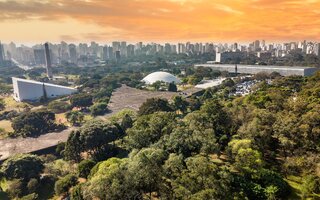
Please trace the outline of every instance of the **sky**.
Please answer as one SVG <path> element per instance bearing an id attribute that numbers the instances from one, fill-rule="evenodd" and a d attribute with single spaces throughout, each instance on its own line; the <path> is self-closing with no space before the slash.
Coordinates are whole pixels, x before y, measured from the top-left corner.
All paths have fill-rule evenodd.
<path id="1" fill-rule="evenodd" d="M 299 41 L 303 40 L 320 41 L 320 0 L 0 0 L 0 40 L 4 42 L 30 43 L 57 42 L 63 41 L 70 42 L 87 42 L 94 41 L 107 43 L 111 41 L 122 40 L 133 42 L 143 41 L 148 42 L 184 42 L 188 41 L 195 42 L 248 42 L 258 39 L 275 42 L 286 41 Z"/>

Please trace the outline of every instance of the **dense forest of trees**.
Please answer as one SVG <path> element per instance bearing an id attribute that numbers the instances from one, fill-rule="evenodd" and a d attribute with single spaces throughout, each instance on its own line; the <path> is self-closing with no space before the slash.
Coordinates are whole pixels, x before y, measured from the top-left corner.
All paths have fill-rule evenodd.
<path id="1" fill-rule="evenodd" d="M 320 73 L 310 77 L 276 77 L 271 83 L 263 80 L 256 86 L 251 94 L 242 97 L 230 96 L 226 91 L 232 91 L 234 84 L 231 80 L 226 80 L 221 86 L 206 90 L 202 96 L 188 98 L 176 97 L 171 101 L 153 98 L 144 103 L 137 114 L 130 112 L 123 112 L 109 121 L 92 120 L 86 123 L 79 129 L 72 132 L 66 143 L 59 144 L 55 155 L 40 156 L 28 155 L 17 155 L 5 161 L 0 168 L 2 181 L 0 197 L 31 199 L 40 199 L 66 197 L 79 200 L 84 199 L 235 199 L 271 200 L 276 199 L 320 199 L 320 92 Z M 292 177 L 300 177 L 299 193 L 290 182 Z M 76 97 L 73 106 L 90 106 L 89 101 L 76 103 Z M 32 131 L 35 127 L 25 127 L 18 123 L 16 127 Z M 75 113 L 70 113 L 70 121 L 73 117 L 80 126 Z M 40 120 L 36 114 L 33 120 Z M 46 113 L 48 117 L 50 123 L 50 113 Z"/>

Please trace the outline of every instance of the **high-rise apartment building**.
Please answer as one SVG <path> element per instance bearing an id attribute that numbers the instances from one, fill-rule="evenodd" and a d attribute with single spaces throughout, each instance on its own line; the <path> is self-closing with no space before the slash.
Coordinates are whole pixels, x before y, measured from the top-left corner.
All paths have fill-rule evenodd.
<path id="1" fill-rule="evenodd" d="M 46 63 L 45 50 L 43 49 L 35 49 L 33 50 L 34 52 L 34 56 L 35 64 L 38 65 L 45 65 Z"/>
<path id="2" fill-rule="evenodd" d="M 0 41 L 0 63 L 4 62 L 5 59 L 4 48 L 3 46 Z"/>
<path id="3" fill-rule="evenodd" d="M 126 57 L 127 55 L 127 45 L 125 41 L 122 41 L 120 44 L 120 50 L 121 56 Z"/>
<path id="4" fill-rule="evenodd" d="M 71 63 L 76 64 L 77 62 L 78 57 L 77 56 L 76 45 L 72 44 L 70 44 L 69 47 L 69 51 L 70 59 Z"/>
<path id="5" fill-rule="evenodd" d="M 127 56 L 130 57 L 130 56 L 134 56 L 135 50 L 135 46 L 130 44 L 130 45 L 127 46 Z"/>
<path id="6" fill-rule="evenodd" d="M 53 78 L 52 69 L 51 59 L 49 45 L 48 43 L 45 43 L 45 49 L 46 65 L 48 79 L 49 77 L 50 79 Z"/>

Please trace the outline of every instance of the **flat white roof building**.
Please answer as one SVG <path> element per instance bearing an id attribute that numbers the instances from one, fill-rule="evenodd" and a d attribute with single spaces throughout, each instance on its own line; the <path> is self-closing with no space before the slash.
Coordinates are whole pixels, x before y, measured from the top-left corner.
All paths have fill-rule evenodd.
<path id="1" fill-rule="evenodd" d="M 53 84 L 40 82 L 36 81 L 12 77 L 13 86 L 14 92 L 13 96 L 16 101 L 22 101 L 26 100 L 31 101 L 35 101 L 39 100 L 46 92 L 47 98 L 52 98 L 65 95 L 69 95 L 74 93 L 77 92 L 77 89 Z"/>
<path id="2" fill-rule="evenodd" d="M 248 74 L 256 74 L 262 72 L 270 73 L 274 72 L 278 72 L 280 75 L 285 76 L 299 75 L 302 76 L 311 76 L 319 69 L 310 67 L 290 66 L 281 66 L 261 65 L 246 65 L 238 64 L 237 67 L 237 73 Z M 235 73 L 236 69 L 235 64 L 212 64 L 208 63 L 206 64 L 196 64 L 195 67 L 206 67 L 219 71 L 227 71 L 231 73 Z"/>
<path id="3" fill-rule="evenodd" d="M 147 84 L 152 84 L 158 81 L 161 81 L 167 83 L 172 83 L 172 82 L 177 84 L 181 83 L 180 79 L 179 79 L 175 76 L 167 72 L 155 72 L 146 76 L 142 81 L 143 81 Z"/>

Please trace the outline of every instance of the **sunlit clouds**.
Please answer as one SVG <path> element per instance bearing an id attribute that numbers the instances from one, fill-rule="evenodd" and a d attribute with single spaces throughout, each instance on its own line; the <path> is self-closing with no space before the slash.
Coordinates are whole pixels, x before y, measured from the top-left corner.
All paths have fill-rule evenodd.
<path id="1" fill-rule="evenodd" d="M 94 40 L 99 41 L 125 40 L 132 41 L 153 41 L 157 42 L 172 41 L 248 41 L 256 39 L 264 39 L 272 41 L 286 41 L 306 39 L 320 41 L 320 0 L 116 0 L 18 0 L 14 1 L 6 0 L 0 0 L 0 40 L 7 41 L 32 42 L 51 41 L 58 41 L 63 40 L 73 42 Z"/>

